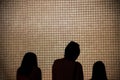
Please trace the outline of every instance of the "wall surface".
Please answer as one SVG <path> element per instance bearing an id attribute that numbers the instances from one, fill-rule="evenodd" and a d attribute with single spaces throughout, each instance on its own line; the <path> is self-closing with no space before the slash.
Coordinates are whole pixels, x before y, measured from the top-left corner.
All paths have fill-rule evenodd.
<path id="1" fill-rule="evenodd" d="M 31 51 L 36 53 L 38 60 L 39 67 L 41 68 L 42 72 L 43 80 L 52 80 L 51 77 L 51 71 L 52 65 L 55 59 L 62 58 L 64 55 L 64 49 L 68 43 L 72 40 L 76 41 L 80 44 L 81 52 L 81 53 L 77 60 L 81 63 L 83 67 L 84 75 L 85 80 L 87 80 L 91 78 L 92 74 L 92 67 L 94 63 L 95 62 L 99 60 L 103 61 L 105 63 L 107 74 L 108 79 L 111 80 L 119 80 L 120 78 L 120 65 L 120 30 L 119 26 L 120 27 L 119 23 L 120 19 L 119 10 L 120 12 L 120 6 L 118 1 L 117 3 L 117 0 L 85 0 L 0 0 L 0 79 L 3 80 L 15 80 L 16 78 L 16 73 L 17 69 L 20 65 L 23 57 L 26 52 Z"/>

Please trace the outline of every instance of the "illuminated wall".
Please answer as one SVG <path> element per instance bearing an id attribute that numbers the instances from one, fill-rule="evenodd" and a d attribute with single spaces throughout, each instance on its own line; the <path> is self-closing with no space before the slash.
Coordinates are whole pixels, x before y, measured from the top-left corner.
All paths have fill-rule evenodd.
<path id="1" fill-rule="evenodd" d="M 15 80 L 16 76 L 16 71 L 19 66 L 20 66 L 22 58 L 27 51 L 30 51 L 35 52 L 38 58 L 38 64 L 42 71 L 43 80 L 51 80 L 51 68 L 53 63 L 55 59 L 62 58 L 64 54 L 64 49 L 68 43 L 72 40 L 73 40 L 79 43 L 81 48 L 81 54 L 77 60 L 78 61 L 83 65 L 84 76 L 85 80 L 87 80 L 91 78 L 92 69 L 93 63 L 99 60 L 103 61 L 105 63 L 107 74 L 108 79 L 111 80 L 119 80 L 120 72 L 120 37 L 119 38 L 120 30 L 120 24 L 119 26 L 120 17 L 119 13 L 120 9 L 120 2 L 116 0 L 61 0 L 1 0 L 0 3 L 0 79 L 3 80 Z"/>

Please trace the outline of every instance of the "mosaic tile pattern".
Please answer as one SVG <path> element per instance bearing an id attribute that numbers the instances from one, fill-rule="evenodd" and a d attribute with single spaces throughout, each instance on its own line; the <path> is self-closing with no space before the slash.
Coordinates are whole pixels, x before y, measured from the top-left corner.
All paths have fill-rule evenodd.
<path id="1" fill-rule="evenodd" d="M 60 0 L 1 0 L 0 3 L 0 50 L 0 79 L 3 80 L 16 80 L 16 73 L 17 69 L 20 65 L 25 52 L 30 51 L 35 52 L 37 56 L 38 60 L 39 67 L 41 67 L 43 80 L 52 80 L 51 77 L 52 76 L 51 71 L 52 65 L 55 59 L 62 58 L 64 55 L 64 48 L 72 39 L 80 44 L 81 52 L 81 53 L 77 60 L 78 61 L 83 65 L 84 77 L 85 80 L 87 80 L 91 78 L 92 74 L 92 67 L 94 63 L 95 62 L 99 60 L 103 61 L 105 63 L 107 74 L 108 79 L 111 80 L 119 80 L 120 70 L 120 36 L 119 38 L 120 30 L 119 26 L 120 17 L 119 13 L 120 9 L 119 1 L 115 0 Z"/>

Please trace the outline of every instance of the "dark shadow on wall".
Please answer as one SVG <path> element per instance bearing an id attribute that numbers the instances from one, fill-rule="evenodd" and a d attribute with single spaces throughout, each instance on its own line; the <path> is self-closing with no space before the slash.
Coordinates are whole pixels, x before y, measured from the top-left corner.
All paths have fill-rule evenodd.
<path id="1" fill-rule="evenodd" d="M 17 72 L 16 76 L 17 74 L 16 79 L 17 80 L 42 80 L 42 77 L 41 70 L 38 66 L 37 57 L 35 53 L 31 52 L 27 52 L 24 56 L 22 62 L 21 61 L 21 66 L 18 68 Z"/>
<path id="2" fill-rule="evenodd" d="M 80 54 L 80 48 L 79 44 L 73 41 L 71 41 L 66 47 L 65 49 L 64 58 L 58 59 L 54 61 L 52 68 L 52 80 L 84 80 L 83 71 L 83 69 L 81 63 L 77 62 L 76 60 Z"/>
<path id="3" fill-rule="evenodd" d="M 105 66 L 105 65 L 102 61 L 98 61 L 94 63 L 92 72 L 92 76 L 91 80 L 108 80 L 107 77 Z"/>

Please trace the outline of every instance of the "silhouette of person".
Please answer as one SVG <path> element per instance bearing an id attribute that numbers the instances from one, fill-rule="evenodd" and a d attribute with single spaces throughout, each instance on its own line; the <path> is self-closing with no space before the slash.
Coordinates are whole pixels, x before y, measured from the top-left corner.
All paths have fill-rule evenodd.
<path id="1" fill-rule="evenodd" d="M 22 61 L 21 66 L 19 67 L 17 71 L 17 75 L 16 79 L 19 80 L 42 80 L 41 71 L 41 70 L 42 69 L 38 68 L 37 59 L 36 55 L 32 52 L 29 52 L 25 54 Z"/>
<path id="2" fill-rule="evenodd" d="M 65 51 L 64 58 L 55 60 L 53 65 L 52 68 L 52 80 L 83 80 L 83 72 L 82 65 L 78 62 L 75 61 L 78 57 L 80 53 L 80 51 L 79 44 L 73 41 L 71 41 L 67 46 L 65 49 Z"/>
<path id="3" fill-rule="evenodd" d="M 103 62 L 102 61 L 99 61 L 95 62 L 93 66 L 92 79 L 90 80 L 108 80 L 106 74 L 105 66 Z"/>

